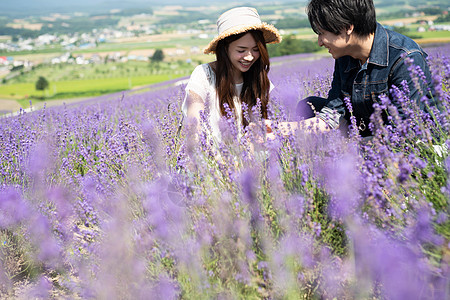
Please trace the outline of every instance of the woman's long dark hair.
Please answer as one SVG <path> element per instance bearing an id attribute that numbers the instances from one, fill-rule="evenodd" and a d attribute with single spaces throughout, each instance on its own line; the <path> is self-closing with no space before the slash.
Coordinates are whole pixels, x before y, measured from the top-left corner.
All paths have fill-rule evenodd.
<path id="1" fill-rule="evenodd" d="M 268 78 L 268 73 L 270 69 L 270 62 L 263 34 L 260 30 L 251 30 L 235 35 L 233 35 L 224 39 L 220 40 L 216 48 L 216 56 L 217 62 L 215 71 L 216 77 L 216 88 L 219 101 L 220 111 L 222 116 L 226 116 L 224 105 L 226 102 L 233 111 L 235 109 L 233 99 L 236 94 L 235 87 L 235 83 L 233 79 L 233 67 L 228 55 L 228 50 L 229 44 L 245 35 L 246 33 L 250 33 L 255 40 L 261 56 L 256 60 L 248 71 L 243 73 L 243 85 L 242 90 L 239 96 L 241 103 L 246 103 L 250 112 L 252 107 L 257 104 L 257 99 L 261 100 L 261 114 L 263 118 L 267 118 L 267 107 L 269 99 L 270 82 Z M 247 127 L 248 121 L 243 116 L 243 125 Z"/>

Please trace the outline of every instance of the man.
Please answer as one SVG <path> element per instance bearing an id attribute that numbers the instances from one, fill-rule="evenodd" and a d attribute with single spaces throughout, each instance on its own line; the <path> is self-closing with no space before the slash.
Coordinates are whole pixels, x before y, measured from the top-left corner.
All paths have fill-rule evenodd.
<path id="1" fill-rule="evenodd" d="M 315 116 L 311 106 L 318 112 L 319 122 L 319 128 L 324 130 L 337 128 L 341 125 L 349 122 L 350 114 L 344 99 L 348 97 L 351 102 L 353 112 L 361 135 L 366 136 L 371 135 L 369 127 L 370 117 L 374 110 L 373 103 L 378 102 L 380 95 L 387 95 L 392 99 L 390 92 L 392 86 L 400 87 L 403 80 L 407 82 L 410 92 L 409 98 L 417 102 L 420 108 L 426 111 L 428 107 L 435 105 L 430 72 L 426 60 L 427 54 L 411 39 L 398 33 L 386 29 L 376 21 L 375 8 L 372 0 L 311 0 L 307 7 L 307 13 L 312 28 L 318 35 L 318 42 L 320 46 L 326 47 L 335 60 L 335 66 L 331 88 L 327 99 L 318 97 L 309 97 L 299 103 L 297 107 L 297 114 L 302 117 L 309 118 Z M 419 80 L 419 84 L 412 78 L 408 69 L 410 65 L 405 62 L 412 60 L 415 66 L 419 66 L 425 75 L 426 81 Z M 400 105 L 397 101 L 393 101 L 402 117 L 403 112 Z"/>

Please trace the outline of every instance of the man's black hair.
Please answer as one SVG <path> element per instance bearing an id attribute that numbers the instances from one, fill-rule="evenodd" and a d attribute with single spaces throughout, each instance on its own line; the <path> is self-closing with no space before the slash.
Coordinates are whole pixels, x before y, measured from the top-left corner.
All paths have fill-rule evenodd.
<path id="1" fill-rule="evenodd" d="M 313 30 L 316 34 L 320 34 L 320 30 L 325 30 L 338 35 L 342 30 L 346 30 L 352 25 L 354 25 L 354 32 L 360 36 L 366 36 L 375 32 L 376 26 L 376 15 L 373 0 L 311 0 L 306 9 L 309 21 Z"/>

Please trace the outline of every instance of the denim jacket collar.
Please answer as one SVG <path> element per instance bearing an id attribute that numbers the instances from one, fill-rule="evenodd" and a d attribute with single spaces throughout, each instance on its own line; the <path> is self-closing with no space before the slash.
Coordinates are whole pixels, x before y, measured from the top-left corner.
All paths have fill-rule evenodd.
<path id="1" fill-rule="evenodd" d="M 388 34 L 387 32 L 381 24 L 377 23 L 376 29 L 373 42 L 372 48 L 369 56 L 368 63 L 374 64 L 382 66 L 388 66 L 389 53 Z M 345 72 L 349 72 L 351 70 L 355 68 L 359 68 L 360 64 L 358 60 L 354 59 L 350 59 Z"/>
<path id="2" fill-rule="evenodd" d="M 388 33 L 381 24 L 377 23 L 372 49 L 370 53 L 368 62 L 374 64 L 382 66 L 388 66 L 389 54 Z"/>

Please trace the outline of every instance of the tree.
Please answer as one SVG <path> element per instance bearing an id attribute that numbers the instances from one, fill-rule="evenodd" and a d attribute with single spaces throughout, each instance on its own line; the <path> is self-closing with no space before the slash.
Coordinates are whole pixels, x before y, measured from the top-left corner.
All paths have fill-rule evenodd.
<path id="1" fill-rule="evenodd" d="M 300 53 L 312 53 L 321 49 L 316 41 L 310 40 L 296 39 L 294 35 L 288 35 L 283 37 L 283 41 L 279 44 L 273 45 L 268 45 L 267 48 L 269 52 L 270 57 L 282 56 Z"/>
<path id="2" fill-rule="evenodd" d="M 289 29 L 306 28 L 310 28 L 310 23 L 307 17 L 303 18 L 295 17 L 296 18 L 291 17 L 287 17 L 278 21 L 275 26 L 279 29 Z"/>
<path id="3" fill-rule="evenodd" d="M 43 91 L 49 87 L 49 83 L 47 79 L 45 77 L 41 76 L 40 75 L 35 85 L 36 90 L 41 90 Z"/>
<path id="4" fill-rule="evenodd" d="M 152 57 L 151 56 L 151 61 L 154 62 L 159 62 L 163 61 L 164 57 L 164 54 L 162 50 L 160 49 L 156 49 Z"/>

